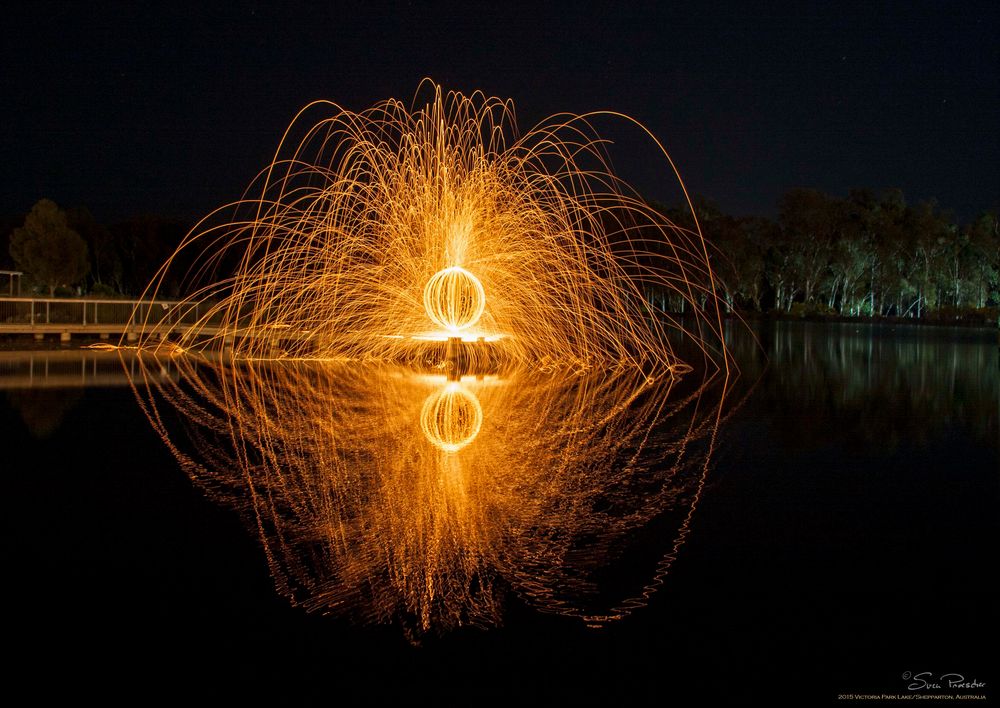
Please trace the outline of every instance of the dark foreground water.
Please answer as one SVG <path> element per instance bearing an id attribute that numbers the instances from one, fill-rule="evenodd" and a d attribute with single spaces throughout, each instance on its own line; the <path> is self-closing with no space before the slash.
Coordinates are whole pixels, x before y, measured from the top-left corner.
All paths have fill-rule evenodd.
<path id="1" fill-rule="evenodd" d="M 424 633 L 415 645 L 397 625 L 360 625 L 339 614 L 308 613 L 277 592 L 258 536 L 231 507 L 211 500 L 179 466 L 112 368 L 88 361 L 0 362 L 0 427 L 4 445 L 4 638 L 15 659 L 4 668 L 8 684 L 30 687 L 39 697 L 96 695 L 139 704 L 165 695 L 189 701 L 277 698 L 281 704 L 423 700 L 467 704 L 495 697 L 513 705 L 551 698 L 556 704 L 589 701 L 701 704 L 716 698 L 810 705 L 844 702 L 839 696 L 996 695 L 998 511 L 998 400 L 1000 393 L 996 332 L 779 323 L 758 331 L 763 352 L 737 331 L 733 340 L 742 371 L 688 530 L 658 591 L 626 618 L 597 630 L 574 618 L 544 612 L 512 591 L 505 599 L 500 627 Z M 655 522 L 637 544 L 661 555 L 674 537 L 658 540 Z M 960 674 L 971 687 L 950 687 L 945 674 Z M 168 366 L 156 374 L 166 381 L 176 374 Z"/>

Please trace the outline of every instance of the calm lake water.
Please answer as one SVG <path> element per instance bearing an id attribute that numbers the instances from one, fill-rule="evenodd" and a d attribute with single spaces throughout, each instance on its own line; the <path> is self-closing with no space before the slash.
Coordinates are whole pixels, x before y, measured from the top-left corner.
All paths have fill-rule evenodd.
<path id="1" fill-rule="evenodd" d="M 146 418 L 118 360 L 71 353 L 0 356 L 0 401 L 6 486 L 4 524 L 8 643 L 19 652 L 10 677 L 40 675 L 40 690 L 117 696 L 189 695 L 204 683 L 213 696 L 233 698 L 275 692 L 289 702 L 377 701 L 394 696 L 468 703 L 491 695 L 520 703 L 535 697 L 620 701 L 631 698 L 698 704 L 713 698 L 754 698 L 807 705 L 834 703 L 841 694 L 918 694 L 909 675 L 957 673 L 985 688 L 944 691 L 996 695 L 995 647 L 1000 483 L 998 479 L 998 350 L 995 330 L 777 323 L 755 330 L 761 346 L 735 327 L 732 342 L 742 373 L 728 393 L 716 434 L 694 435 L 688 454 L 709 465 L 646 470 L 660 486 L 633 492 L 671 510 L 658 516 L 641 504 L 641 519 L 602 547 L 604 585 L 580 606 L 602 606 L 603 597 L 636 598 L 618 622 L 588 622 L 560 611 L 568 601 L 533 589 L 534 560 L 549 546 L 525 546 L 534 537 L 559 534 L 557 504 L 520 527 L 523 533 L 490 558 L 504 570 L 491 576 L 499 610 L 485 625 L 415 632 L 396 623 L 372 624 L 344 598 L 330 596 L 316 560 L 273 548 L 291 544 L 273 518 L 239 509 L 241 475 L 235 463 L 213 482 L 185 472 Z M 524 422 L 493 422 L 496 410 L 517 409 L 518 402 L 472 385 L 485 416 L 481 437 L 522 434 Z M 709 421 L 718 399 L 706 392 L 702 408 L 660 422 L 650 439 L 664 441 L 691 421 Z M 297 578 L 296 597 L 306 603 L 318 593 L 332 602 L 310 614 L 275 587 L 274 568 L 281 578 Z M 608 519 L 634 519 L 634 511 L 606 511 L 623 497 L 606 490 L 586 499 Z M 596 547 L 602 532 L 576 521 L 572 551 Z M 183 374 L 168 363 L 146 372 L 158 383 L 173 387 Z M 347 553 L 331 560 L 343 578 L 353 561 Z M 165 405 L 163 415 L 184 430 L 184 418 Z M 533 487 L 515 501 L 527 506 L 542 493 Z M 668 400 L 691 396 L 693 386 L 678 385 Z M 378 540 L 394 526 L 371 523 Z M 616 454 L 635 444 L 625 436 Z M 678 453 L 662 441 L 662 456 Z"/>

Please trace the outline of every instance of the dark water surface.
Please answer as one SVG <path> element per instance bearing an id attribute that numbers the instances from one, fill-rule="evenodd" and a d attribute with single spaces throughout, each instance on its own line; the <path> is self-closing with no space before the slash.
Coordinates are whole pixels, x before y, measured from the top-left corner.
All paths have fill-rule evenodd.
<path id="1" fill-rule="evenodd" d="M 732 335 L 742 374 L 733 392 L 732 415 L 720 428 L 716 453 L 687 536 L 659 592 L 623 621 L 593 630 L 577 619 L 539 612 L 511 593 L 500 627 L 429 634 L 415 647 L 396 626 L 358 626 L 341 617 L 306 613 L 277 593 L 257 537 L 233 510 L 208 499 L 185 474 L 139 410 L 133 390 L 85 362 L 50 362 L 48 388 L 40 364 L 0 362 L 0 422 L 4 444 L 5 637 L 16 658 L 5 670 L 15 683 L 27 680 L 40 695 L 97 695 L 143 702 L 154 696 L 231 699 L 278 695 L 284 704 L 378 701 L 389 698 L 471 703 L 494 696 L 517 705 L 541 697 L 567 703 L 585 699 L 630 703 L 637 699 L 694 706 L 718 697 L 804 705 L 835 703 L 841 694 L 973 693 L 996 697 L 998 510 L 998 406 L 1000 387 L 996 331 L 776 323 L 758 331 L 763 352 L 738 330 Z M 910 690 L 906 673 L 935 677 L 952 672 L 987 685 L 979 690 Z M 55 374 L 87 380 L 88 365 L 98 385 L 80 386 Z"/>

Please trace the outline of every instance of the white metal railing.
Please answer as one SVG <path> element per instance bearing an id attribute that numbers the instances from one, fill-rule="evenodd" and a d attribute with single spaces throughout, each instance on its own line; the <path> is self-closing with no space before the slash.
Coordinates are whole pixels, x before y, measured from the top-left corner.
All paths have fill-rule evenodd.
<path id="1" fill-rule="evenodd" d="M 169 324 L 194 324 L 200 317 L 203 310 L 202 303 L 161 300 L 122 300 L 100 299 L 20 298 L 0 297 L 0 326 L 21 325 L 31 327 L 50 325 L 92 326 L 96 327 L 117 325 L 126 326 Z"/>
<path id="2" fill-rule="evenodd" d="M 0 270 L 0 276 L 4 276 L 7 278 L 8 294 L 11 297 L 20 296 L 20 286 L 23 273 L 19 271 Z M 15 291 L 15 282 L 16 284 L 16 294 Z"/>

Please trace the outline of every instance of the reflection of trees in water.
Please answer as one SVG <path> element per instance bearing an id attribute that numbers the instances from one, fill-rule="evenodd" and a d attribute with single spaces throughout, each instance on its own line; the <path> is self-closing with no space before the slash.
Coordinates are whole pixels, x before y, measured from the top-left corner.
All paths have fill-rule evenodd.
<path id="1" fill-rule="evenodd" d="M 67 388 L 65 389 L 16 389 L 7 391 L 6 396 L 10 404 L 21 416 L 32 436 L 40 440 L 46 439 L 59 428 L 67 413 L 75 407 L 82 397 L 83 388 Z"/>
<path id="2" fill-rule="evenodd" d="M 749 338 L 736 338 L 733 344 L 735 355 L 748 379 L 764 376 L 755 398 L 763 406 L 778 412 L 789 401 L 794 401 L 796 410 L 807 410 L 811 415 L 783 418 L 779 431 L 804 444 L 829 441 L 831 432 L 846 440 L 856 440 L 890 452 L 902 443 L 922 445 L 951 426 L 966 428 L 974 438 L 993 445 L 997 437 L 1000 384 L 995 346 L 979 337 L 974 330 L 921 331 L 904 328 L 884 331 L 871 326 L 806 324 L 777 322 L 757 332 L 769 359 L 769 368 L 764 373 L 761 357 L 753 354 Z"/>
<path id="3" fill-rule="evenodd" d="M 172 406 L 157 406 L 157 397 L 142 401 L 151 420 L 196 482 L 217 500 L 241 509 L 262 540 L 279 591 L 310 610 L 348 614 L 363 621 L 403 620 L 420 632 L 467 624 L 488 625 L 500 620 L 503 595 L 509 588 L 541 609 L 601 622 L 627 615 L 655 592 L 684 539 L 706 473 L 724 393 L 724 381 L 708 387 L 609 372 L 590 376 L 518 375 L 451 380 L 384 367 L 313 364 L 206 366 L 190 370 L 184 384 L 161 389 Z M 166 420 L 169 407 L 178 410 L 187 429 L 183 436 Z M 613 575 L 605 570 L 617 557 L 630 559 Z"/>

